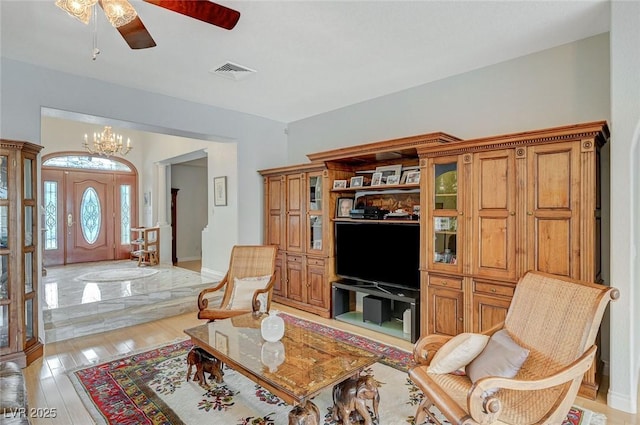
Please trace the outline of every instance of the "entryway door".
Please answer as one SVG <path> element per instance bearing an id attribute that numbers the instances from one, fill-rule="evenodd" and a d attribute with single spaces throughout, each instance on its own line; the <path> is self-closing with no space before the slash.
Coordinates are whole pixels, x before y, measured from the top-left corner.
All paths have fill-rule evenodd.
<path id="1" fill-rule="evenodd" d="M 105 261 L 129 258 L 131 235 L 130 228 L 137 225 L 136 190 L 137 177 L 135 173 L 117 173 L 110 171 L 99 170 L 57 169 L 43 166 L 42 171 L 44 214 L 44 266 L 97 261 Z"/>

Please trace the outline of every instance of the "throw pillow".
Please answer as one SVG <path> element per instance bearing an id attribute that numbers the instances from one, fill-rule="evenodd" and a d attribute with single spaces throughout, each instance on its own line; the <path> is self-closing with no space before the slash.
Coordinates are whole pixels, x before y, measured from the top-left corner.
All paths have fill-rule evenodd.
<path id="1" fill-rule="evenodd" d="M 234 287 L 228 307 L 228 309 L 252 309 L 252 302 L 254 294 L 256 290 L 264 289 L 267 285 L 272 275 L 267 275 L 265 276 L 238 278 L 234 278 Z M 268 298 L 268 293 L 263 293 L 258 296 L 260 304 L 261 311 L 266 311 L 266 306 Z"/>
<path id="2" fill-rule="evenodd" d="M 513 340 L 505 329 L 497 332 L 492 336 L 484 349 L 472 362 L 467 365 L 466 370 L 467 375 L 473 383 L 484 377 L 493 376 L 512 378 L 516 375 L 529 355 L 529 350 L 520 346 Z M 494 393 L 498 388 L 485 391 L 485 397 Z"/>
<path id="3" fill-rule="evenodd" d="M 487 344 L 489 340 L 489 336 L 480 334 L 470 333 L 461 333 L 452 338 L 443 345 L 435 354 L 428 368 L 428 372 L 438 374 L 452 373 L 462 368 L 468 364 L 480 354 Z"/>

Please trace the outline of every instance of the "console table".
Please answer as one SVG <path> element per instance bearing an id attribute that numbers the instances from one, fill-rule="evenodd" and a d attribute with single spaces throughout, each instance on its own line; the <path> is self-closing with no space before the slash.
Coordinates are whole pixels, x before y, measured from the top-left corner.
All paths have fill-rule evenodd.
<path id="1" fill-rule="evenodd" d="M 402 288 L 381 284 L 368 283 L 344 279 L 332 282 L 332 318 L 360 326 L 368 328 L 413 342 L 420 336 L 419 313 L 420 291 L 406 288 Z M 390 300 L 392 306 L 389 311 L 391 320 L 378 325 L 364 320 L 372 316 L 377 316 L 376 312 L 360 312 L 355 310 L 354 298 L 356 293 L 366 294 L 377 299 Z M 410 309 L 410 324 L 411 330 L 409 334 L 403 333 L 403 322 L 396 319 L 402 319 L 402 314 L 406 309 Z M 376 303 L 364 303 L 363 308 L 370 308 Z"/>

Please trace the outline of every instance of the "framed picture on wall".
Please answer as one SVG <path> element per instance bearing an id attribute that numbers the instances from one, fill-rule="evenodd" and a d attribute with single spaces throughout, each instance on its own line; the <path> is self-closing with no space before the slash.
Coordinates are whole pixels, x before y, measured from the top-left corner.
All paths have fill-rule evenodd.
<path id="1" fill-rule="evenodd" d="M 227 204 L 226 180 L 226 176 L 221 176 L 219 177 L 214 177 L 214 206 L 226 206 Z"/>

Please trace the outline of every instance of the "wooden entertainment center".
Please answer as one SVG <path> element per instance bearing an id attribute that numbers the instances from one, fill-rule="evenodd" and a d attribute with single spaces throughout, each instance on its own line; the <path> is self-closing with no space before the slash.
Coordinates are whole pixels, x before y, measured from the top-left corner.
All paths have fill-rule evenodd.
<path id="1" fill-rule="evenodd" d="M 343 148 L 307 155 L 311 163 L 259 171 L 264 178 L 264 243 L 278 245 L 278 274 L 273 300 L 326 317 L 332 316 L 331 282 L 342 282 L 335 269 L 334 225 L 335 221 L 372 219 L 338 217 L 338 198 L 354 198 L 353 205 L 364 204 L 393 212 L 404 210 L 408 215 L 379 220 L 405 222 L 417 217 L 420 228 L 420 265 L 419 324 L 420 334 L 455 335 L 462 332 L 480 332 L 503 320 L 518 280 L 527 270 L 538 270 L 591 282 L 601 282 L 600 148 L 608 141 L 609 131 L 606 122 L 600 121 L 463 141 L 446 133 L 434 133 Z M 374 186 L 366 185 L 378 167 L 388 170 L 400 166 L 400 171 L 419 171 L 419 183 L 395 182 Z M 597 372 L 600 361 L 584 377 L 580 395 L 594 399 L 598 386 Z M 363 186 L 349 187 L 351 177 L 363 176 Z M 403 248 L 366 246 L 361 254 L 367 256 L 367 250 Z M 346 187 L 334 187 L 335 180 L 347 180 Z"/>

